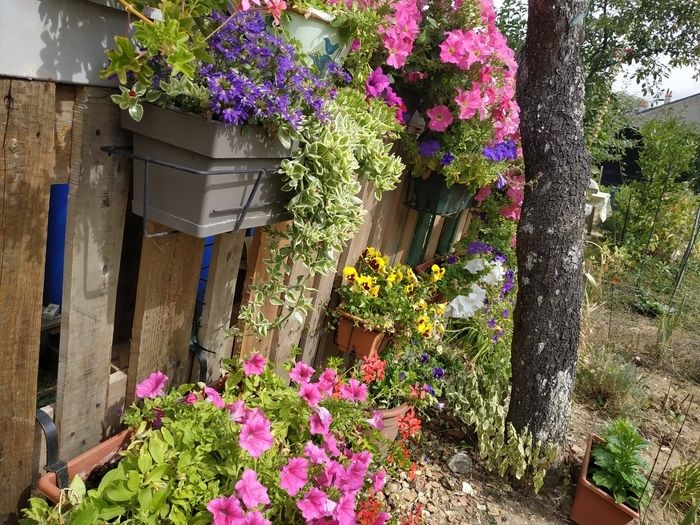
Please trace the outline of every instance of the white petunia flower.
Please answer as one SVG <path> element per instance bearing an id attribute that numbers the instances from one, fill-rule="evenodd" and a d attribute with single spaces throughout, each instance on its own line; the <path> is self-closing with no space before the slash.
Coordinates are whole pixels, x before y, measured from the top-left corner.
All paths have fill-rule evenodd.
<path id="1" fill-rule="evenodd" d="M 486 298 L 486 291 L 477 284 L 472 284 L 469 294 L 467 296 L 461 295 L 454 298 L 447 306 L 445 312 L 445 317 L 466 319 L 472 317 L 483 305 Z"/>
<path id="2" fill-rule="evenodd" d="M 477 259 L 473 259 L 469 261 L 464 265 L 464 269 L 468 270 L 471 274 L 476 274 L 489 267 L 489 263 L 484 259 L 478 258 Z"/>
<path id="3" fill-rule="evenodd" d="M 505 270 L 501 262 L 495 262 L 490 265 L 491 267 L 490 271 L 484 276 L 481 279 L 482 282 L 489 285 L 495 285 L 499 283 L 504 279 L 505 275 Z"/>

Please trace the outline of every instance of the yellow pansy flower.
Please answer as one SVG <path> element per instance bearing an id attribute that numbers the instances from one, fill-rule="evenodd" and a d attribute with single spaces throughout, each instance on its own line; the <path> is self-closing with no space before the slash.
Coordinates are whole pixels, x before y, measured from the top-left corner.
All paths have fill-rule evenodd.
<path id="1" fill-rule="evenodd" d="M 343 270 L 343 278 L 349 282 L 351 283 L 354 282 L 358 274 L 356 269 L 355 268 L 350 266 L 346 266 Z"/>
<path id="2" fill-rule="evenodd" d="M 443 278 L 445 273 L 445 269 L 441 267 L 434 263 L 431 267 L 431 278 L 433 282 L 437 282 Z"/>

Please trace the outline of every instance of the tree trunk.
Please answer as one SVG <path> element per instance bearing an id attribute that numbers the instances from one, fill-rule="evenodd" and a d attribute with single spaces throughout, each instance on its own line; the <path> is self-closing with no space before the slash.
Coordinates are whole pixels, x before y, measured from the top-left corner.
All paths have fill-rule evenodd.
<path id="1" fill-rule="evenodd" d="M 583 124 L 584 77 L 580 54 L 586 0 L 529 0 L 529 15 L 526 43 L 521 56 L 516 95 L 521 109 L 521 131 L 527 184 L 517 240 L 518 289 L 512 350 L 512 392 L 507 420 L 519 431 L 527 428 L 537 440 L 549 443 L 562 443 L 568 427 L 576 367 L 583 285 L 582 275 L 585 194 L 589 178 L 589 160 L 584 141 Z"/>

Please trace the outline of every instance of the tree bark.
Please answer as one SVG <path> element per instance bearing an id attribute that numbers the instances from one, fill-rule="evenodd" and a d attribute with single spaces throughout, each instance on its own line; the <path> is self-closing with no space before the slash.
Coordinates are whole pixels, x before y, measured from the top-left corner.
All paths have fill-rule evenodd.
<path id="1" fill-rule="evenodd" d="M 518 430 L 528 429 L 538 441 L 561 444 L 568 428 L 578 349 L 583 284 L 582 273 L 585 194 L 589 178 L 589 160 L 584 141 L 583 124 L 584 77 L 580 53 L 586 0 L 529 0 L 529 15 L 526 43 L 520 59 L 516 96 L 521 109 L 521 130 L 526 182 L 525 197 L 517 236 L 518 289 L 512 350 L 512 392 L 507 420 Z"/>

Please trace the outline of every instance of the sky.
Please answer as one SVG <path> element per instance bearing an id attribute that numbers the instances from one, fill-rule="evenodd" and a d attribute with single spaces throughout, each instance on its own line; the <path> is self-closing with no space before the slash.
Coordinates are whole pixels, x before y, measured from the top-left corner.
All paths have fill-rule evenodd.
<path id="1" fill-rule="evenodd" d="M 664 94 L 669 88 L 672 92 L 672 100 L 677 100 L 695 94 L 700 93 L 700 80 L 693 79 L 694 71 L 690 68 L 675 68 L 670 72 L 670 76 L 661 83 L 661 89 Z M 616 89 L 635 95 L 642 96 L 641 91 L 634 81 L 626 80 L 623 72 L 616 81 L 615 86 Z M 503 0 L 494 0 L 494 4 L 497 10 L 499 8 Z"/>
<path id="2" fill-rule="evenodd" d="M 672 69 L 668 78 L 661 82 L 661 90 L 664 94 L 668 90 L 672 90 L 672 100 L 677 100 L 695 94 L 700 93 L 700 80 L 694 79 L 694 72 L 692 68 L 678 68 Z M 642 96 L 641 91 L 635 82 L 625 79 L 624 72 L 616 79 L 615 88 L 631 94 Z"/>

